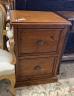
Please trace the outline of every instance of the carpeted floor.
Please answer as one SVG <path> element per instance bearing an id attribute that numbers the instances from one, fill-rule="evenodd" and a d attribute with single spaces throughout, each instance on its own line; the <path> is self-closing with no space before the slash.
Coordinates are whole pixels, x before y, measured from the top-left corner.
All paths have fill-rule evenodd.
<path id="1" fill-rule="evenodd" d="M 35 86 L 27 86 L 19 88 L 16 88 L 16 96 L 74 96 L 74 62 L 69 62 L 65 63 L 63 62 L 60 67 L 60 75 L 57 77 L 59 78 L 58 82 L 54 83 L 36 85 L 37 86 L 33 85 Z M 12 93 L 12 88 L 10 87 L 10 83 L 9 83 L 4 80 L 5 81 L 0 81 L 0 96 L 13 96 Z"/>
<path id="2" fill-rule="evenodd" d="M 62 62 L 60 65 L 60 72 L 59 79 L 65 79 L 74 78 L 74 62 Z"/>
<path id="3" fill-rule="evenodd" d="M 57 83 L 45 84 L 34 86 L 24 87 L 17 89 L 17 91 L 16 96 L 74 96 L 74 78 L 70 78 L 72 79 L 63 80 L 59 80 Z"/>

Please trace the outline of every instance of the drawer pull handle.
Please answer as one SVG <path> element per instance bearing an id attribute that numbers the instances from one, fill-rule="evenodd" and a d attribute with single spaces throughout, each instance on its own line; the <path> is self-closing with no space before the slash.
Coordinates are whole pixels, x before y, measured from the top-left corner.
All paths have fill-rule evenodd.
<path id="1" fill-rule="evenodd" d="M 34 70 L 41 70 L 41 67 L 38 65 L 34 67 Z"/>
<path id="2" fill-rule="evenodd" d="M 39 40 L 35 43 L 39 46 L 43 46 L 45 43 L 45 41 L 41 40 Z"/>

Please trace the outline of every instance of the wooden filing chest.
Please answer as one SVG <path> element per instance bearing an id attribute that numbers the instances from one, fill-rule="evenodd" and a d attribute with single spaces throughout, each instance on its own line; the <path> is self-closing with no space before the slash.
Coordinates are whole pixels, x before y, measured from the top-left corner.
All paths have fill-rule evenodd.
<path id="1" fill-rule="evenodd" d="M 20 86 L 27 85 L 36 84 L 52 82 L 57 81 L 57 73 L 59 66 L 59 65 L 63 51 L 67 35 L 70 24 L 70 22 L 66 20 L 52 12 L 48 12 L 32 11 L 12 11 L 11 14 L 11 21 L 14 29 L 15 47 L 15 52 L 17 60 L 16 67 L 16 86 Z"/>

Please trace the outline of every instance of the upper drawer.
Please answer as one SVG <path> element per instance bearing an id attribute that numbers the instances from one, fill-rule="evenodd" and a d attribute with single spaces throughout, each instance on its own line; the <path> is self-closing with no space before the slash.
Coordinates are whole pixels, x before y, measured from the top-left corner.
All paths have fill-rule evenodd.
<path id="1" fill-rule="evenodd" d="M 56 52 L 58 44 L 59 38 L 60 33 L 62 29 L 18 29 L 18 33 L 17 31 L 18 35 L 18 42 L 19 54 L 26 53 L 37 53 L 46 52 L 44 53 L 49 52 Z"/>

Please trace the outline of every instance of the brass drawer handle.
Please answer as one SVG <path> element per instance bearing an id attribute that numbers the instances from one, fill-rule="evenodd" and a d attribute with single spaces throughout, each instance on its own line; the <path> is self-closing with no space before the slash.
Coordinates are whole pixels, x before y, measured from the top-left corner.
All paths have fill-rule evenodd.
<path id="1" fill-rule="evenodd" d="M 39 46 L 43 46 L 45 43 L 45 41 L 41 40 L 39 40 L 35 43 Z"/>
<path id="2" fill-rule="evenodd" d="M 34 70 L 41 70 L 41 66 L 38 65 L 34 67 Z"/>

